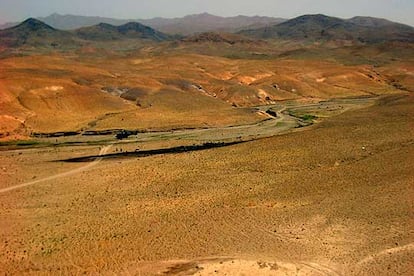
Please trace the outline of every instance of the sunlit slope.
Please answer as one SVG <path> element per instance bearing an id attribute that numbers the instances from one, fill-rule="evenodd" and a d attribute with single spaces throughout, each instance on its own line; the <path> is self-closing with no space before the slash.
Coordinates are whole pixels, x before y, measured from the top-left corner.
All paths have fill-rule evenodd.
<path id="1" fill-rule="evenodd" d="M 76 131 L 100 129 L 114 129 L 123 128 L 145 130 L 149 128 L 154 129 L 163 129 L 193 127 L 216 126 L 255 122 L 263 118 L 250 111 L 236 109 L 227 103 L 199 92 L 182 90 L 173 85 L 161 82 L 153 78 L 152 74 L 144 75 L 135 72 L 129 61 L 121 61 L 120 70 L 112 67 L 110 62 L 105 66 L 96 61 L 92 64 L 83 63 L 73 59 L 69 59 L 59 56 L 33 56 L 31 57 L 4 59 L 0 64 L 4 77 L 0 82 L 2 96 L 0 114 L 2 118 L 0 122 L 2 137 L 17 138 L 13 135 L 27 136 L 31 133 L 44 133 L 68 131 Z M 130 89 L 140 87 L 144 93 L 134 98 L 134 91 Z M 119 95 L 114 92 L 109 92 L 111 87 L 116 91 L 129 91 L 128 95 Z"/>
<path id="2" fill-rule="evenodd" d="M 97 116 L 110 112 L 118 112 L 125 111 L 131 108 L 128 103 L 125 103 L 116 98 L 109 95 L 102 94 L 92 87 L 83 87 L 76 84 L 68 77 L 70 70 L 65 70 L 55 64 L 61 60 L 58 58 L 35 58 L 15 59 L 12 61 L 3 61 L 0 66 L 6 70 L 5 79 L 1 80 L 2 92 L 7 100 L 2 102 L 1 115 L 13 117 L 15 121 L 21 122 L 22 127 L 26 129 L 23 133 L 36 132 L 70 131 L 79 129 Z"/>
<path id="3" fill-rule="evenodd" d="M 143 59 L 115 60 L 111 63 L 111 67 L 121 72 L 128 68 L 129 72 L 122 72 L 126 74 L 134 74 L 140 87 L 159 89 L 167 85 L 183 90 L 190 90 L 196 87 L 200 92 L 236 105 L 247 106 L 270 103 L 275 100 L 295 99 L 305 97 L 315 97 L 326 98 L 380 94 L 392 92 L 393 88 L 390 84 L 387 76 L 379 74 L 373 66 L 363 65 L 346 66 L 333 61 L 297 60 L 282 59 L 268 60 L 248 60 L 242 59 L 238 60 L 219 57 L 196 55 L 170 55 Z"/>

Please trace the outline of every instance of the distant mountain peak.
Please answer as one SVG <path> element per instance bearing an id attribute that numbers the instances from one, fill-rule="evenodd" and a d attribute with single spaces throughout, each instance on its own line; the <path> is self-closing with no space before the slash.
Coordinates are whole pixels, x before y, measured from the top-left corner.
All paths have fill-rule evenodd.
<path id="1" fill-rule="evenodd" d="M 149 27 L 137 22 L 129 22 L 121 26 L 127 29 L 129 28 L 132 29 L 140 28 L 144 27 L 149 28 Z"/>
<path id="2" fill-rule="evenodd" d="M 213 15 L 207 12 L 202 12 L 204 13 L 194 14 L 196 16 L 216 16 L 214 15 Z"/>
<path id="3" fill-rule="evenodd" d="M 215 18 L 220 18 L 220 16 L 213 15 L 209 13 L 205 12 L 204 13 L 194 14 L 188 15 L 183 18 L 185 18 L 189 19 L 194 18 L 204 19 Z"/>
<path id="4" fill-rule="evenodd" d="M 74 45 L 73 37 L 71 33 L 59 30 L 56 29 L 37 19 L 29 18 L 18 25 L 4 30 L 0 30 L 0 44 L 9 47 L 17 47 L 25 45 L 37 46 L 54 47 L 60 44 L 70 44 Z"/>
<path id="5" fill-rule="evenodd" d="M 97 24 L 98 27 L 102 29 L 115 29 L 116 27 L 116 26 L 106 23 L 101 23 Z"/>
<path id="6" fill-rule="evenodd" d="M 122 33 L 129 32 L 137 32 L 156 35 L 158 32 L 150 27 L 137 22 L 129 22 L 125 24 L 117 27 L 118 31 Z"/>
<path id="7" fill-rule="evenodd" d="M 30 31 L 34 31 L 42 29 L 54 30 L 54 28 L 37 19 L 33 18 L 28 18 L 28 19 L 24 21 L 20 24 L 15 27 L 16 28 L 26 28 L 32 30 Z"/>
<path id="8" fill-rule="evenodd" d="M 285 22 L 283 23 L 290 24 L 307 23 L 312 22 L 323 25 L 323 24 L 327 24 L 335 22 L 341 22 L 342 20 L 338 18 L 329 16 L 322 14 L 306 14 L 308 15 L 303 15 Z"/>
<path id="9" fill-rule="evenodd" d="M 97 25 L 89 27 L 86 27 L 75 30 L 76 35 L 81 39 L 90 40 L 95 40 L 100 41 L 122 39 L 146 39 L 156 41 L 161 41 L 168 40 L 172 39 L 172 37 L 161 32 L 155 30 L 150 27 L 137 22 L 130 22 L 123 25 L 117 26 L 112 25 L 107 23 L 100 23 Z"/>
<path id="10" fill-rule="evenodd" d="M 324 14 L 318 13 L 320 14 L 305 14 L 301 16 L 300 16 L 296 18 L 335 18 Z"/>

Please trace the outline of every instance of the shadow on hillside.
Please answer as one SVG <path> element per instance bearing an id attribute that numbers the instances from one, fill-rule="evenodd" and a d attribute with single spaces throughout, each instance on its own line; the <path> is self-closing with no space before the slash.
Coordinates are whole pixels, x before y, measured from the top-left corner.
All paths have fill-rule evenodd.
<path id="1" fill-rule="evenodd" d="M 144 157 L 156 155 L 181 153 L 204 150 L 229 146 L 246 142 L 244 141 L 236 141 L 234 142 L 230 142 L 224 143 L 226 142 L 212 143 L 205 143 L 200 145 L 182 146 L 167 148 L 160 149 L 148 150 L 129 152 L 124 152 L 114 153 L 103 155 L 97 155 L 80 157 L 61 160 L 57 161 L 66 162 L 76 163 L 87 162 L 91 162 L 100 159 L 130 158 L 135 157 Z"/>

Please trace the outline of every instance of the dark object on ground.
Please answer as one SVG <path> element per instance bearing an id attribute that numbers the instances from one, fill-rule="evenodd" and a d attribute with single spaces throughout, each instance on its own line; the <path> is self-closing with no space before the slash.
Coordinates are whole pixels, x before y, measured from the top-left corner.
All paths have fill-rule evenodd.
<path id="1" fill-rule="evenodd" d="M 155 155 L 166 154 L 183 153 L 187 152 L 205 150 L 214 148 L 218 148 L 244 143 L 244 141 L 238 141 L 234 142 L 222 142 L 212 143 L 208 142 L 200 145 L 182 146 L 175 147 L 141 151 L 125 152 L 109 154 L 102 156 L 98 155 L 72 158 L 64 160 L 59 160 L 65 162 L 91 162 L 99 158 L 105 159 L 112 158 L 116 158 L 139 157 L 145 157 Z"/>
<path id="2" fill-rule="evenodd" d="M 136 132 L 124 130 L 119 131 L 116 135 L 116 139 L 120 140 L 125 139 L 132 135 L 136 135 Z"/>
<path id="3" fill-rule="evenodd" d="M 269 109 L 265 112 L 268 114 L 273 117 L 277 118 L 278 117 L 277 112 L 270 109 Z"/>

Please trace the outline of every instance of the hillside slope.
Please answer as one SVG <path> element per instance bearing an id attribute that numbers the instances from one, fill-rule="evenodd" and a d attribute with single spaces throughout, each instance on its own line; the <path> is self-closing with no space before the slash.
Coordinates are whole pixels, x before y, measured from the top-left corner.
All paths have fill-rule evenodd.
<path id="1" fill-rule="evenodd" d="M 79 47 L 83 45 L 88 41 L 106 41 L 115 40 L 119 41 L 132 39 L 158 42 L 175 39 L 175 37 L 162 33 L 142 24 L 134 22 L 130 22 L 120 26 L 115 26 L 105 23 L 101 23 L 95 26 L 82 28 L 72 31 L 65 31 L 56 29 L 37 19 L 29 18 L 22 23 L 14 27 L 0 31 L 0 48 L 18 48 L 23 46 L 34 47 L 35 50 L 38 47 L 60 48 L 69 49 L 75 47 Z"/>
<path id="2" fill-rule="evenodd" d="M 414 42 L 414 28 L 406 25 L 378 19 L 361 18 L 361 17 L 348 20 L 318 14 L 316 15 L 304 15 L 282 23 L 268 27 L 252 30 L 245 30 L 238 33 L 256 38 L 269 39 L 299 40 L 320 41 L 345 40 L 372 43 L 388 41 Z"/>
<path id="3" fill-rule="evenodd" d="M 104 23 L 99 24 L 91 27 L 86 27 L 78 29 L 73 32 L 78 37 L 87 40 L 106 40 L 129 39 L 145 39 L 155 41 L 160 41 L 169 40 L 173 37 L 155 30 L 150 27 L 141 24 L 136 22 L 130 22 L 120 26 L 116 26 Z"/>
<path id="4" fill-rule="evenodd" d="M 61 44 L 66 44 L 69 42 L 73 42 L 73 36 L 69 32 L 58 30 L 36 19 L 30 18 L 20 24 L 14 27 L 4 30 L 0 30 L 0 46 L 12 47 L 16 47 L 24 45 L 38 46 L 41 45 L 51 45 L 53 46 Z"/>

